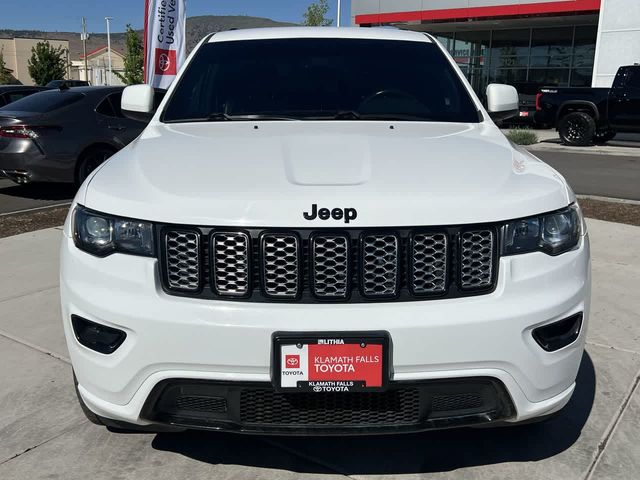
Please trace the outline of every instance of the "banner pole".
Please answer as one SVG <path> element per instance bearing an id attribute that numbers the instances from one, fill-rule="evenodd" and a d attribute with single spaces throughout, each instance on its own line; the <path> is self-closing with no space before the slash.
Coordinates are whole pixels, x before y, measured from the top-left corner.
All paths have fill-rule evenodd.
<path id="1" fill-rule="evenodd" d="M 148 40 L 149 18 L 149 14 L 150 0 L 145 0 L 144 26 L 143 51 L 144 49 L 143 72 L 143 81 L 145 84 L 148 83 L 148 76 L 147 72 L 148 68 Z"/>

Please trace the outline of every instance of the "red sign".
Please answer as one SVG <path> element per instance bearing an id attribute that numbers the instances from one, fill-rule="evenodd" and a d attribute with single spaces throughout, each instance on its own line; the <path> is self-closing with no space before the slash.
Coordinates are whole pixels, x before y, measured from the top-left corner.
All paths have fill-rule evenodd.
<path id="1" fill-rule="evenodd" d="M 363 347 L 359 344 L 328 345 L 320 344 L 309 344 L 308 349 L 308 381 L 364 381 L 369 388 L 382 386 L 383 364 L 383 346 L 379 344 L 371 344 Z"/>
<path id="2" fill-rule="evenodd" d="M 177 70 L 176 51 L 174 50 L 159 49 L 155 49 L 155 75 L 177 75 Z"/>
<path id="3" fill-rule="evenodd" d="M 300 368 L 300 356 L 298 355 L 286 355 L 285 358 L 285 368 L 292 369 L 296 369 Z"/>

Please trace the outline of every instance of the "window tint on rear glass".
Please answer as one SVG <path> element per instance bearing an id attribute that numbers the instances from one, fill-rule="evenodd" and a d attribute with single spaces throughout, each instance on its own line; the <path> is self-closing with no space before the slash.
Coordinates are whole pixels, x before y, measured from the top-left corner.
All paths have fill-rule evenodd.
<path id="1" fill-rule="evenodd" d="M 346 39 L 279 39 L 271 40 L 235 41 L 206 44 L 197 53 L 174 92 L 163 114 L 163 121 L 172 122 L 205 120 L 216 114 L 285 116 L 303 119 L 332 119 L 342 112 L 355 112 L 363 119 L 373 119 L 377 116 L 420 121 L 480 122 L 479 114 L 470 96 L 448 60 L 436 45 L 425 42 Z"/>
<path id="2" fill-rule="evenodd" d="M 41 92 L 28 96 L 10 104 L 6 108 L 16 111 L 39 113 L 47 113 L 70 105 L 83 99 L 85 95 L 81 93 L 72 92 L 68 91 L 59 91 Z"/>
<path id="3" fill-rule="evenodd" d="M 640 67 L 633 67 L 630 71 L 627 77 L 626 84 L 626 86 L 631 88 L 640 89 Z"/>

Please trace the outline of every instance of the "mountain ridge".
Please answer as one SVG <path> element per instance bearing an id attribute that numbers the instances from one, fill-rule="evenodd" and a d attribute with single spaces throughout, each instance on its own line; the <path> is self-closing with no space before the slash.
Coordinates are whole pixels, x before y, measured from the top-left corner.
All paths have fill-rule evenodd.
<path id="1" fill-rule="evenodd" d="M 297 24 L 277 21 L 267 18 L 240 15 L 231 16 L 202 15 L 187 18 L 186 37 L 187 52 L 190 52 L 203 37 L 210 33 L 233 29 L 293 26 Z M 71 60 L 79 60 L 83 54 L 83 48 L 79 32 L 70 32 L 27 30 L 0 29 L 0 38 L 40 38 L 44 40 L 64 40 L 69 41 L 69 56 Z M 107 45 L 106 33 L 91 34 L 87 44 L 87 53 Z M 125 32 L 120 32 L 111 33 L 111 41 L 113 49 L 123 54 L 125 53 Z M 142 30 L 135 30 L 142 36 Z"/>

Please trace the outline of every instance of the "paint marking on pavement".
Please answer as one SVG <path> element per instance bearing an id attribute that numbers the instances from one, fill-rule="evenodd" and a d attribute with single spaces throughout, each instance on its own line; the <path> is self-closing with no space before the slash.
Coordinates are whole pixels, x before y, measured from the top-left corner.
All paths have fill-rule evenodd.
<path id="1" fill-rule="evenodd" d="M 0 217 L 15 215 L 40 211 L 53 209 L 72 205 L 72 202 L 68 202 L 66 203 L 58 204 L 45 206 L 9 212 L 4 213 L 0 213 Z"/>

